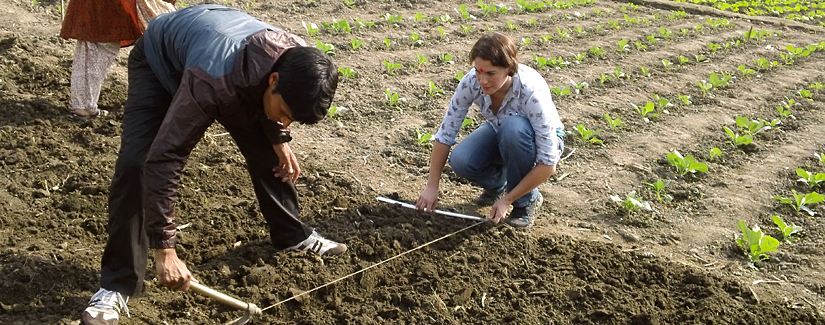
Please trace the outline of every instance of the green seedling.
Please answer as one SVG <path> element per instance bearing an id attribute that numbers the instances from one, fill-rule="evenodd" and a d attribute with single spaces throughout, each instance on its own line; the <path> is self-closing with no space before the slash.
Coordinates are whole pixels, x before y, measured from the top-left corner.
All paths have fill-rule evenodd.
<path id="1" fill-rule="evenodd" d="M 586 57 L 587 57 L 587 53 L 586 52 L 584 53 L 575 54 L 575 59 L 577 63 L 579 63 L 583 62 Z"/>
<path id="2" fill-rule="evenodd" d="M 728 81 L 732 77 L 729 77 L 729 75 L 723 73 L 722 72 L 721 77 L 719 73 L 712 73 L 709 77 L 709 82 L 714 86 L 712 87 L 717 89 L 729 85 Z"/>
<path id="3" fill-rule="evenodd" d="M 508 30 L 513 31 L 514 31 L 518 29 L 518 25 L 514 23 L 512 23 L 508 20 L 506 20 L 506 24 L 508 28 Z"/>
<path id="4" fill-rule="evenodd" d="M 825 165 L 825 153 L 816 153 L 815 151 L 814 156 L 819 163 L 821 165 Z"/>
<path id="5" fill-rule="evenodd" d="M 812 205 L 821 202 L 825 199 L 825 195 L 818 194 L 817 192 L 813 192 L 806 194 L 799 194 L 794 190 L 792 190 L 793 198 L 787 198 L 778 196 L 774 196 L 773 199 L 774 199 L 787 204 L 793 207 L 796 212 L 805 211 L 812 217 L 817 214 L 807 206 Z"/>
<path id="6" fill-rule="evenodd" d="M 694 58 L 697 63 L 706 62 L 708 61 L 708 58 L 704 55 L 700 54 L 696 54 L 695 56 L 694 54 Z"/>
<path id="7" fill-rule="evenodd" d="M 678 63 L 680 66 L 690 62 L 688 58 L 683 55 L 680 55 L 678 58 L 679 63 Z"/>
<path id="8" fill-rule="evenodd" d="M 420 46 L 424 44 L 423 40 L 421 40 L 419 34 L 415 32 L 412 32 L 410 36 L 409 36 L 411 43 L 412 46 Z"/>
<path id="9" fill-rule="evenodd" d="M 768 254 L 776 251 L 779 245 L 779 241 L 772 237 L 762 233 L 758 225 L 751 229 L 745 225 L 744 221 L 740 221 L 737 225 L 742 232 L 743 238 L 737 238 L 736 241 L 740 247 L 741 247 L 752 263 L 768 259 Z"/>
<path id="10" fill-rule="evenodd" d="M 723 155 L 723 153 L 719 148 L 715 147 L 709 150 L 709 159 L 713 161 L 717 161 L 722 159 Z"/>
<path id="11" fill-rule="evenodd" d="M 649 45 L 654 45 L 657 41 L 656 37 L 653 35 L 647 35 L 646 38 L 648 42 Z"/>
<path id="12" fill-rule="evenodd" d="M 622 53 L 626 53 L 630 52 L 630 45 L 629 45 L 627 40 L 621 39 L 623 40 L 619 40 L 618 43 L 617 52 Z"/>
<path id="13" fill-rule="evenodd" d="M 605 119 L 608 123 L 611 129 L 619 127 L 621 127 L 621 126 L 623 122 L 620 118 L 611 118 L 609 113 L 605 113 L 604 117 Z"/>
<path id="14" fill-rule="evenodd" d="M 680 29 L 680 31 L 683 36 L 687 36 L 690 32 L 690 30 L 685 28 L 681 28 L 683 29 Z"/>
<path id="15" fill-rule="evenodd" d="M 357 18 L 354 18 L 360 29 L 361 28 L 370 28 L 374 26 L 375 24 L 375 22 L 367 21 L 363 21 Z"/>
<path id="16" fill-rule="evenodd" d="M 623 72 L 621 67 L 619 66 L 615 66 L 613 74 L 616 79 L 624 78 L 629 79 L 630 79 L 629 75 L 627 75 Z"/>
<path id="17" fill-rule="evenodd" d="M 644 183 L 652 188 L 655 192 L 660 203 L 669 202 L 673 201 L 673 197 L 667 193 L 666 187 L 671 183 L 671 180 L 665 179 L 659 179 L 655 182 L 651 183 Z"/>
<path id="18" fill-rule="evenodd" d="M 589 130 L 582 124 L 578 124 L 575 128 L 579 134 L 582 141 L 586 143 L 598 144 L 604 146 L 603 140 L 596 138 L 596 135 L 602 131 L 600 130 Z"/>
<path id="19" fill-rule="evenodd" d="M 601 47 L 594 46 L 589 49 L 589 51 L 593 56 L 595 58 L 600 58 L 606 51 L 600 48 Z"/>
<path id="20" fill-rule="evenodd" d="M 387 38 L 386 37 L 383 41 L 384 44 L 386 49 L 389 50 L 391 50 L 394 43 L 391 39 Z"/>
<path id="21" fill-rule="evenodd" d="M 726 125 L 722 127 L 729 136 L 731 140 L 727 142 L 733 146 L 734 148 L 738 148 L 749 145 L 753 142 L 753 136 L 750 134 L 739 135 L 739 134 L 732 131 Z"/>
<path id="22" fill-rule="evenodd" d="M 531 44 L 531 40 L 530 37 L 525 37 L 521 39 L 523 44 L 526 46 L 528 46 Z"/>
<path id="23" fill-rule="evenodd" d="M 610 81 L 611 79 L 609 75 L 602 73 L 599 78 L 600 83 L 604 84 Z"/>
<path id="24" fill-rule="evenodd" d="M 465 73 L 460 71 L 456 73 L 457 74 L 453 76 L 454 79 L 460 82 L 464 77 L 465 75 Z"/>
<path id="25" fill-rule="evenodd" d="M 662 59 L 661 61 L 665 69 L 665 70 L 670 71 L 673 64 L 673 63 L 669 61 L 666 59 Z"/>
<path id="26" fill-rule="evenodd" d="M 751 120 L 744 116 L 736 117 L 736 124 L 745 132 L 751 135 L 755 135 L 758 133 L 771 129 L 771 126 L 765 124 L 765 120 L 755 121 L 757 120 Z"/>
<path id="27" fill-rule="evenodd" d="M 643 76 L 648 77 L 650 77 L 652 73 L 651 72 L 651 71 L 643 66 L 640 66 L 640 70 L 641 70 Z"/>
<path id="28" fill-rule="evenodd" d="M 667 155 L 668 162 L 676 168 L 679 175 L 683 176 L 689 173 L 694 174 L 697 172 L 707 172 L 709 168 L 705 164 L 697 162 L 692 156 L 683 157 L 678 151 L 674 150 L 674 152 Z"/>
<path id="29" fill-rule="evenodd" d="M 444 39 L 445 38 L 446 38 L 447 33 L 443 28 L 442 26 L 438 26 L 438 30 L 440 38 Z"/>
<path id="30" fill-rule="evenodd" d="M 441 62 L 443 64 L 452 64 L 454 63 L 452 54 L 447 53 L 443 53 L 439 55 L 439 62 Z"/>
<path id="31" fill-rule="evenodd" d="M 563 87 L 551 87 L 551 90 L 556 96 L 557 97 L 561 98 L 571 94 L 571 90 L 569 86 L 565 86 Z"/>
<path id="32" fill-rule="evenodd" d="M 402 67 L 403 66 L 399 63 L 394 63 L 389 61 L 383 60 L 382 63 L 384 65 L 385 71 L 388 75 L 393 76 L 395 75 L 396 71 Z"/>
<path id="33" fill-rule="evenodd" d="M 324 43 L 318 40 L 316 40 L 316 47 L 327 55 L 331 56 L 335 54 L 334 50 L 334 46 L 332 44 Z"/>
<path id="34" fill-rule="evenodd" d="M 473 28 L 473 26 L 469 25 L 462 25 L 460 28 L 463 34 L 470 34 Z"/>
<path id="35" fill-rule="evenodd" d="M 566 30 L 562 30 L 559 28 L 557 28 L 557 37 L 562 40 L 571 38 L 568 31 Z"/>
<path id="36" fill-rule="evenodd" d="M 712 43 L 708 43 L 708 47 L 711 52 L 715 52 L 720 49 L 721 49 L 721 45 L 720 44 Z"/>
<path id="37" fill-rule="evenodd" d="M 454 8 L 454 9 L 460 16 L 463 20 L 474 20 L 477 18 L 468 12 L 467 7 L 467 6 L 463 4 L 458 7 L 459 8 Z"/>
<path id="38" fill-rule="evenodd" d="M 351 27 L 349 24 L 347 20 L 343 20 L 339 21 L 333 20 L 333 22 L 331 25 L 332 29 L 337 33 L 351 33 Z M 325 27 L 330 28 L 325 24 L 324 23 Z"/>
<path id="39" fill-rule="evenodd" d="M 418 53 L 415 53 L 417 61 L 417 67 L 420 71 L 424 65 L 425 64 L 429 62 L 427 58 L 424 56 Z"/>
<path id="40" fill-rule="evenodd" d="M 791 236 L 794 234 L 799 233 L 803 230 L 801 226 L 797 226 L 792 224 L 790 225 L 786 224 L 779 215 L 773 215 L 772 219 L 779 229 L 783 236 L 783 241 L 787 243 L 792 243 Z"/>
<path id="41" fill-rule="evenodd" d="M 344 78 L 344 80 L 349 79 L 351 79 L 355 77 L 357 73 L 356 72 L 356 71 L 350 68 L 347 68 L 339 67 L 338 70 L 340 73 Z"/>
<path id="42" fill-rule="evenodd" d="M 649 122 L 649 118 L 654 118 L 658 117 L 658 113 L 653 113 L 655 110 L 655 103 L 651 102 L 649 102 L 644 105 L 640 107 L 632 103 L 631 104 L 636 111 L 638 112 L 645 122 Z"/>
<path id="43" fill-rule="evenodd" d="M 350 43 L 352 50 L 356 50 L 361 47 L 361 46 L 363 43 L 364 42 L 358 39 L 351 39 Z"/>
<path id="44" fill-rule="evenodd" d="M 667 112 L 666 109 L 670 107 L 673 107 L 673 105 L 668 99 L 661 97 L 657 94 L 654 94 L 654 98 L 655 98 L 658 109 L 662 111 Z"/>
<path id="45" fill-rule="evenodd" d="M 639 210 L 653 211 L 649 202 L 645 201 L 633 191 L 630 191 L 627 195 L 623 200 L 619 195 L 611 195 L 610 197 L 612 201 L 617 203 L 621 212 L 622 212 L 626 215 L 630 215 Z"/>
<path id="46" fill-rule="evenodd" d="M 664 27 L 660 27 L 659 30 L 659 34 L 665 39 L 669 39 L 672 35 L 672 31 L 667 29 Z"/>
<path id="47" fill-rule="evenodd" d="M 796 169 L 796 173 L 800 178 L 796 181 L 804 183 L 812 189 L 818 187 L 821 183 L 825 181 L 825 174 L 821 173 L 812 173 L 800 168 Z"/>
<path id="48" fill-rule="evenodd" d="M 396 93 L 392 92 L 389 88 L 387 88 L 384 93 L 385 93 L 385 98 L 387 102 L 389 107 L 395 107 L 402 102 L 406 102 L 405 98 L 401 97 Z"/>
<path id="49" fill-rule="evenodd" d="M 430 80 L 427 80 L 428 84 L 427 95 L 430 97 L 435 97 L 444 94 L 444 90 L 440 89 Z"/>
<path id="50" fill-rule="evenodd" d="M 414 22 L 418 22 L 426 20 L 430 20 L 430 17 L 426 16 L 422 13 L 417 13 L 415 14 L 414 14 L 413 18 L 412 18 Z"/>
<path id="51" fill-rule="evenodd" d="M 740 65 L 739 64 L 738 69 L 743 76 L 749 79 L 754 75 L 755 75 L 756 71 L 752 69 L 748 68 L 744 65 Z"/>
<path id="52" fill-rule="evenodd" d="M 422 133 L 417 126 L 415 131 L 416 133 L 417 144 L 420 146 L 426 146 L 432 144 L 429 142 L 433 140 L 433 135 L 429 133 Z"/>
<path id="53" fill-rule="evenodd" d="M 353 1 L 348 0 L 344 0 L 344 4 L 349 7 L 351 8 L 355 8 L 356 7 L 356 3 Z"/>
<path id="54" fill-rule="evenodd" d="M 474 124 L 474 120 L 471 118 L 465 118 L 462 123 L 461 128 L 466 128 L 464 127 L 470 126 Z"/>
<path id="55" fill-rule="evenodd" d="M 635 40 L 634 45 L 637 51 L 646 51 L 647 47 L 648 46 L 644 45 L 641 41 L 636 41 Z"/>
<path id="56" fill-rule="evenodd" d="M 688 106 L 692 104 L 692 103 L 690 100 L 690 95 L 688 95 L 678 94 L 677 96 L 681 101 L 684 106 Z"/>
<path id="57" fill-rule="evenodd" d="M 779 105 L 776 108 L 780 116 L 784 118 L 789 117 L 793 119 L 795 119 L 796 118 L 792 115 L 792 111 L 789 109 L 793 106 L 797 104 L 796 103 L 794 99 L 788 99 L 788 102 L 784 101 Z"/>
<path id="58" fill-rule="evenodd" d="M 348 109 L 347 108 L 342 106 L 330 106 L 328 110 L 328 114 L 329 116 L 334 118 L 344 111 Z"/>
<path id="59" fill-rule="evenodd" d="M 808 100 L 813 101 L 813 95 L 811 91 L 806 89 L 802 89 L 796 92 L 801 97 Z"/>
<path id="60" fill-rule="evenodd" d="M 305 29 L 309 37 L 312 37 L 318 34 L 319 30 L 318 26 L 314 23 L 310 23 L 308 24 L 303 21 L 302 20 L 302 25 Z"/>
<path id="61" fill-rule="evenodd" d="M 697 83 L 702 91 L 704 96 L 709 96 L 709 93 L 712 88 L 713 88 L 713 84 L 704 80 L 702 80 L 698 82 Z"/>
<path id="62" fill-rule="evenodd" d="M 380 16 L 380 17 L 385 19 L 386 21 L 388 26 L 393 26 L 398 22 L 402 21 L 404 19 L 403 18 L 401 14 L 394 15 L 389 13 L 385 13 L 387 14 Z"/>

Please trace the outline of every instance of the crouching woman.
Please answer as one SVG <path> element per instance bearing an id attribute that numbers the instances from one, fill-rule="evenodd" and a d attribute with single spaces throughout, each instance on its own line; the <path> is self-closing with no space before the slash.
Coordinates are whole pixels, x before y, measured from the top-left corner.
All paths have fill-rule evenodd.
<path id="1" fill-rule="evenodd" d="M 563 148 L 563 126 L 551 97 L 551 92 L 544 78 L 532 68 L 518 63 L 516 46 L 510 38 L 500 32 L 484 36 L 475 43 L 469 55 L 473 68 L 461 80 L 455 92 L 436 136 L 431 157 L 428 181 L 416 204 L 417 210 L 428 211 L 435 209 L 438 199 L 440 177 L 449 155 L 449 163 L 456 174 L 482 187 L 483 191 L 474 203 L 483 206 L 492 206 L 490 217 L 493 224 L 503 220 L 511 204 L 514 208 L 504 222 L 514 227 L 525 228 L 532 226 L 543 199 L 537 188 L 554 173 Z M 450 156 L 450 149 L 456 142 L 457 135 L 473 102 L 477 105 L 486 121 L 458 144 Z"/>

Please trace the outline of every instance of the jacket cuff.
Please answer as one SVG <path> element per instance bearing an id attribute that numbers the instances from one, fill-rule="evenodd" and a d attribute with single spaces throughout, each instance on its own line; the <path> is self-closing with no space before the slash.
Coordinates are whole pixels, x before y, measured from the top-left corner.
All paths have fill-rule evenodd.
<path id="1" fill-rule="evenodd" d="M 150 239 L 149 242 L 149 248 L 152 249 L 157 249 L 174 248 L 176 244 L 176 238 L 177 237 L 173 236 L 171 238 L 159 240 L 154 239 Z"/>
<path id="2" fill-rule="evenodd" d="M 288 142 L 292 140 L 289 129 L 284 127 L 281 123 L 272 121 L 268 119 L 264 118 L 260 120 L 264 131 L 267 138 L 271 144 L 278 144 Z"/>

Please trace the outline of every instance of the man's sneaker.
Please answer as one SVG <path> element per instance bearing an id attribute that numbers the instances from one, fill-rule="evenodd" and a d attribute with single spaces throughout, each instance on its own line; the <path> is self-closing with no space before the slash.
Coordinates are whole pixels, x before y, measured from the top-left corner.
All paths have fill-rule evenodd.
<path id="1" fill-rule="evenodd" d="M 505 221 L 509 225 L 516 228 L 527 228 L 532 227 L 533 224 L 538 212 L 538 208 L 542 205 L 543 201 L 543 196 L 539 192 L 538 198 L 534 200 L 524 207 L 514 207 L 509 216 Z"/>
<path id="2" fill-rule="evenodd" d="M 501 189 L 486 189 L 480 194 L 481 195 L 474 200 L 475 204 L 482 207 L 491 206 L 499 199 L 503 196 L 505 190 Z"/>
<path id="3" fill-rule="evenodd" d="M 127 317 L 130 316 L 127 306 L 128 296 L 124 299 L 120 293 L 100 288 L 98 292 L 94 294 L 90 300 L 89 305 L 84 311 L 82 315 L 82 320 L 85 325 L 114 325 L 118 323 L 120 310 L 127 312 Z"/>
<path id="4" fill-rule="evenodd" d="M 285 249 L 286 251 L 299 250 L 310 250 L 322 255 L 338 255 L 342 254 L 347 250 L 347 246 L 345 244 L 339 243 L 326 239 L 318 234 L 315 230 L 311 235 L 299 244 Z"/>

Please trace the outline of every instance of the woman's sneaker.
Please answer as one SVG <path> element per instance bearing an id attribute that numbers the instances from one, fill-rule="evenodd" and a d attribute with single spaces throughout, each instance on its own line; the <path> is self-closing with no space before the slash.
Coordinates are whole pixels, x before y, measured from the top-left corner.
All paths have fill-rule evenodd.
<path id="1" fill-rule="evenodd" d="M 310 250 L 322 255 L 338 255 L 342 254 L 347 250 L 347 246 L 345 244 L 339 243 L 326 239 L 318 234 L 315 230 L 309 237 L 297 245 L 285 249 L 285 251 L 302 250 Z"/>
<path id="2" fill-rule="evenodd" d="M 543 197 L 539 192 L 538 199 L 531 201 L 526 207 L 514 207 L 505 222 L 511 226 L 517 228 L 529 228 L 533 226 L 539 208 L 543 202 Z"/>
<path id="3" fill-rule="evenodd" d="M 126 304 L 128 300 L 128 295 L 124 301 L 121 293 L 100 288 L 98 292 L 94 294 L 90 300 L 89 305 L 84 311 L 81 318 L 84 324 L 89 325 L 117 325 L 119 318 L 119 314 L 121 310 L 125 311 L 129 317 L 129 312 Z"/>

